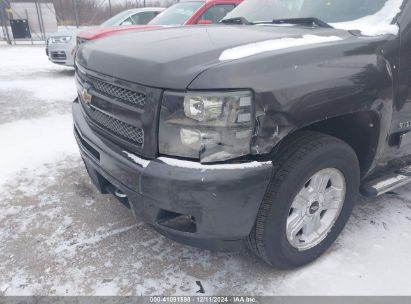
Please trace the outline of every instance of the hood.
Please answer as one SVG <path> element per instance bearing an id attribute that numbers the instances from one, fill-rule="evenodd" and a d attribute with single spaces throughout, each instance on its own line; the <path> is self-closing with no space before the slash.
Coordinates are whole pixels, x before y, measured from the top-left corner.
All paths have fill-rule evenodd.
<path id="1" fill-rule="evenodd" d="M 51 37 L 66 36 L 74 37 L 76 36 L 78 32 L 82 31 L 82 29 L 79 29 L 75 28 L 77 29 L 72 29 L 62 30 L 51 34 L 47 37 Z"/>
<path id="2" fill-rule="evenodd" d="M 88 69 L 118 78 L 149 86 L 172 89 L 185 90 L 194 79 L 203 71 L 229 61 L 241 60 L 241 56 L 227 56 L 222 54 L 232 55 L 232 50 L 239 49 L 244 52 L 248 45 L 254 51 L 245 53 L 250 58 L 260 55 L 255 46 L 257 45 L 266 54 L 280 49 L 272 46 L 283 46 L 298 41 L 296 47 L 304 48 L 312 44 L 325 43 L 336 43 L 351 36 L 348 32 L 327 28 L 310 29 L 298 27 L 246 26 L 214 25 L 216 26 L 201 26 L 170 28 L 144 32 L 122 34 L 95 41 L 81 48 L 76 58 L 80 64 Z M 302 43 L 298 40 L 308 35 L 310 36 Z"/>
<path id="3" fill-rule="evenodd" d="M 85 31 L 81 31 L 81 32 L 77 34 L 77 37 L 87 40 L 93 40 L 108 36 L 114 34 L 122 32 L 134 31 L 145 30 L 160 28 L 162 26 L 148 25 L 134 25 L 130 26 L 119 26 L 105 27 L 101 27 L 90 29 Z"/>

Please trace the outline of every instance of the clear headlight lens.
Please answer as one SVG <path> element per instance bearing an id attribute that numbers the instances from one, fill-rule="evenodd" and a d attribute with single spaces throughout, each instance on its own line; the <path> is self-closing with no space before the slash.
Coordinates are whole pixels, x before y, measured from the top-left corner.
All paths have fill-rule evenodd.
<path id="1" fill-rule="evenodd" d="M 159 134 L 159 147 L 160 153 L 172 156 L 186 157 L 199 160 L 203 163 L 222 161 L 235 158 L 249 154 L 253 127 L 253 111 L 252 94 L 249 90 L 240 92 L 214 93 L 185 93 L 165 92 L 162 103 Z"/>
<path id="2" fill-rule="evenodd" d="M 223 102 L 220 98 L 216 97 L 211 97 L 189 96 L 184 97 L 184 111 L 186 116 L 195 120 L 200 121 L 210 121 L 219 117 L 222 113 L 223 107 L 222 102 Z"/>
<path id="3" fill-rule="evenodd" d="M 49 43 L 67 43 L 71 41 L 72 37 L 70 36 L 57 36 L 53 37 L 50 37 L 49 39 Z"/>

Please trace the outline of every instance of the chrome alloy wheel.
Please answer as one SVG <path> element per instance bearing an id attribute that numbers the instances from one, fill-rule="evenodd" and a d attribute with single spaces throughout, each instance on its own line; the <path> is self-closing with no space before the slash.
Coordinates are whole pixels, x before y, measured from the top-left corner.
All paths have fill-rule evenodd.
<path id="1" fill-rule="evenodd" d="M 345 176 L 338 170 L 334 168 L 328 168 L 319 171 L 308 180 L 292 202 L 287 221 L 286 232 L 289 243 L 295 248 L 301 251 L 307 250 L 313 248 L 324 240 L 337 220 L 339 216 L 345 200 L 346 188 Z"/>

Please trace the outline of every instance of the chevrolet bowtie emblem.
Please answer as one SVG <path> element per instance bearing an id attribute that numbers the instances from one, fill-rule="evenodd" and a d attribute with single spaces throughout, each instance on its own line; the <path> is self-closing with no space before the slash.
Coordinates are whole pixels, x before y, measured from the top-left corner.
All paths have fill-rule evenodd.
<path id="1" fill-rule="evenodd" d="M 87 92 L 89 91 L 85 88 L 83 88 L 81 92 L 81 95 L 82 99 L 86 105 L 87 104 L 89 106 L 91 105 L 92 99 L 92 95 Z"/>

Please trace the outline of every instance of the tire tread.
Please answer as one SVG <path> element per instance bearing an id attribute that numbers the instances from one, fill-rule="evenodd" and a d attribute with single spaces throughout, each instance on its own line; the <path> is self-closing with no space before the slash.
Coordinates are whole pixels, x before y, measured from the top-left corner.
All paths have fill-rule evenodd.
<path id="1" fill-rule="evenodd" d="M 282 268 L 287 268 L 290 266 L 277 259 L 273 260 L 268 258 L 264 243 L 265 227 L 266 220 L 273 203 L 268 198 L 275 197 L 285 180 L 288 174 L 297 168 L 306 155 L 320 148 L 324 145 L 339 143 L 347 144 L 339 139 L 322 133 L 311 131 L 302 131 L 293 135 L 281 144 L 278 151 L 273 159 L 273 173 L 268 187 L 262 203 L 258 212 L 255 224 L 245 242 L 247 247 L 255 254 L 267 263 L 275 267 Z"/>

